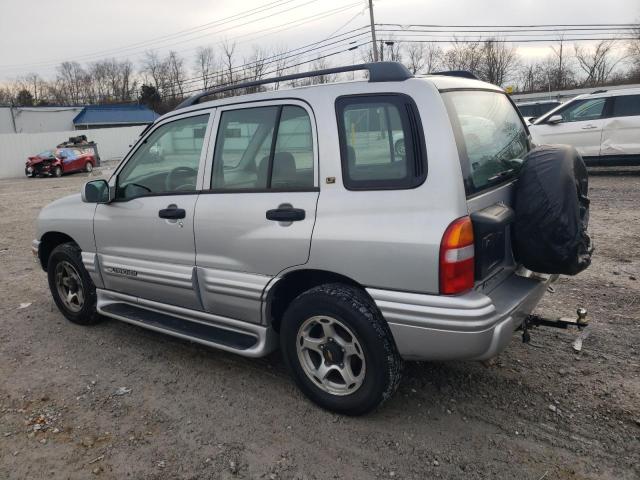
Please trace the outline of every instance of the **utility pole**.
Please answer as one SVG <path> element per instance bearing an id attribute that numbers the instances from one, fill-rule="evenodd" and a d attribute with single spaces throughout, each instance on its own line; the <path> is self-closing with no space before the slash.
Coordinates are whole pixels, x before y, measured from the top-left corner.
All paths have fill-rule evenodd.
<path id="1" fill-rule="evenodd" d="M 377 42 L 376 39 L 375 26 L 373 6 L 373 0 L 369 0 L 370 20 L 371 25 L 372 45 L 373 58 L 374 62 L 378 62 Z"/>

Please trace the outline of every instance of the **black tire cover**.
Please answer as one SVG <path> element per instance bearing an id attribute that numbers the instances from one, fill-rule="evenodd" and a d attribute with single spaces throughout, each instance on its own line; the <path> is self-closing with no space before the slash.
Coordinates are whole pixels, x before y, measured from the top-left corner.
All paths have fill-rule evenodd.
<path id="1" fill-rule="evenodd" d="M 587 232 L 589 216 L 588 175 L 584 162 L 575 148 L 567 145 L 544 145 L 532 150 L 525 158 L 518 179 L 514 202 L 515 216 L 513 227 L 513 247 L 516 260 L 530 270 L 541 273 L 575 275 L 588 267 L 591 262 L 591 241 Z"/>

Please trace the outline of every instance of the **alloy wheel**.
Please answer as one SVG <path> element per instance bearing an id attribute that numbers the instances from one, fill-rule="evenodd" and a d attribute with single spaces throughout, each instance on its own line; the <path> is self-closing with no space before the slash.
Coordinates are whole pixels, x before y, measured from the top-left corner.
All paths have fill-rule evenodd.
<path id="1" fill-rule="evenodd" d="M 364 352 L 357 338 L 351 329 L 337 319 L 322 315 L 312 317 L 303 322 L 298 331 L 296 342 L 297 355 L 301 366 L 306 375 L 322 390 L 333 395 L 343 396 L 356 392 L 362 385 L 365 377 L 366 367 Z"/>

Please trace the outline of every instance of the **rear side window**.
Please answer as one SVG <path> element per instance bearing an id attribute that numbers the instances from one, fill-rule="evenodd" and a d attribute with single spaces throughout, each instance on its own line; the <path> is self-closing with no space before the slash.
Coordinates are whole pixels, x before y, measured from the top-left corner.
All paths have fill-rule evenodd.
<path id="1" fill-rule="evenodd" d="M 284 105 L 231 110 L 222 112 L 215 148 L 212 185 L 215 190 L 267 190 L 276 189 L 293 190 L 314 188 L 313 153 L 313 138 L 310 117 L 304 108 L 292 105 Z"/>
<path id="2" fill-rule="evenodd" d="M 640 116 L 640 95 L 623 95 L 613 97 L 614 104 L 612 116 L 616 117 L 629 116 Z"/>
<path id="3" fill-rule="evenodd" d="M 528 134 L 517 112 L 505 94 L 499 92 L 483 91 L 460 91 L 450 91 L 443 94 L 456 136 L 466 191 L 468 196 L 485 190 L 516 177 L 521 166 L 523 159 L 529 149 Z"/>
<path id="4" fill-rule="evenodd" d="M 336 102 L 344 184 L 347 189 L 357 190 L 413 188 L 421 184 L 426 176 L 426 155 L 417 110 L 411 99 L 404 95 L 361 95 L 363 96 L 341 97 Z"/>
<path id="5" fill-rule="evenodd" d="M 585 99 L 577 100 L 568 104 L 567 106 L 555 113 L 562 116 L 563 122 L 567 122 L 586 121 L 599 119 L 604 116 L 605 109 L 607 98 L 596 98 L 594 99 Z"/>

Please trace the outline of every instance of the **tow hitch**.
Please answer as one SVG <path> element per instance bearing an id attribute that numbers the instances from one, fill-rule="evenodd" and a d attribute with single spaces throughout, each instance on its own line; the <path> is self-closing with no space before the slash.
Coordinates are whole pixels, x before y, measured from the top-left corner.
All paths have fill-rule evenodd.
<path id="1" fill-rule="evenodd" d="M 582 343 L 590 334 L 589 322 L 587 319 L 587 310 L 584 308 L 577 308 L 577 318 L 565 317 L 561 317 L 555 320 L 545 318 L 535 314 L 528 315 L 522 325 L 522 339 L 523 343 L 530 343 L 530 337 L 529 328 L 540 326 L 567 329 L 570 327 L 577 327 L 580 333 L 573 343 L 573 349 L 579 352 L 582 348 Z"/>

